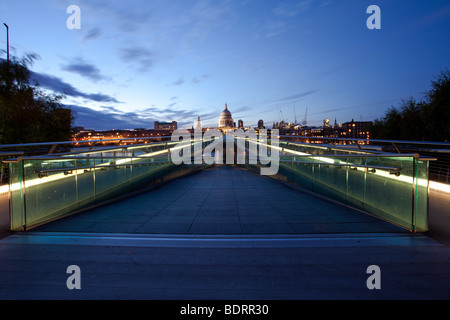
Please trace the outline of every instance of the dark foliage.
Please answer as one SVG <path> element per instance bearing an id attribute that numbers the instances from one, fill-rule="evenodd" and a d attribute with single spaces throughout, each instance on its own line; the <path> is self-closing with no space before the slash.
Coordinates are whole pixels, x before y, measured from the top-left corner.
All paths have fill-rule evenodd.
<path id="1" fill-rule="evenodd" d="M 37 56 L 32 55 L 28 55 L 21 59 L 14 58 L 10 61 L 0 60 L 0 144 L 26 143 L 56 141 L 65 141 L 71 139 L 71 126 L 73 118 L 70 109 L 66 109 L 59 102 L 62 98 L 62 96 L 47 93 L 39 88 L 38 84 L 30 84 L 30 71 L 28 67 Z"/>
<path id="2" fill-rule="evenodd" d="M 423 100 L 418 102 L 411 98 L 405 101 L 398 107 L 392 107 L 388 109 L 382 119 L 376 119 L 370 129 L 371 136 L 376 139 L 409 140 L 436 141 L 450 141 L 450 72 L 447 70 L 441 72 L 432 83 L 431 89 L 426 94 Z"/>

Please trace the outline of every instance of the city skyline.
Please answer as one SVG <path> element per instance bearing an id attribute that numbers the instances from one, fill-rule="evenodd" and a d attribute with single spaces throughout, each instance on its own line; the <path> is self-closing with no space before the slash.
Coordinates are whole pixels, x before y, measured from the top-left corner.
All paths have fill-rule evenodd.
<path id="1" fill-rule="evenodd" d="M 59 1 L 48 0 L 43 2 L 17 1 L 0 4 L 1 20 L 9 26 L 11 55 L 18 57 L 31 53 L 39 56 L 31 67 L 33 77 L 43 88 L 67 96 L 62 102 L 77 113 L 74 125 L 96 130 L 117 129 L 152 128 L 154 121 L 177 121 L 180 127 L 190 128 L 200 115 L 204 126 L 214 126 L 226 102 L 236 121 L 241 118 L 246 126 L 256 127 L 260 118 L 268 125 L 281 121 L 302 123 L 307 109 L 307 125 L 320 126 L 325 118 L 342 123 L 352 119 L 370 121 L 382 117 L 387 109 L 411 97 L 420 101 L 435 76 L 449 66 L 450 44 L 445 40 L 450 33 L 450 5 L 441 2 L 411 1 L 292 1 L 214 1 L 210 0 L 157 2 L 153 1 L 130 1 L 125 5 L 119 2 Z M 381 30 L 367 29 L 367 8 L 374 4 L 381 8 Z M 72 14 L 67 12 L 71 4 L 80 7 L 80 29 L 70 29 L 67 24 Z M 0 33 L 0 48 L 6 49 L 6 30 Z"/>

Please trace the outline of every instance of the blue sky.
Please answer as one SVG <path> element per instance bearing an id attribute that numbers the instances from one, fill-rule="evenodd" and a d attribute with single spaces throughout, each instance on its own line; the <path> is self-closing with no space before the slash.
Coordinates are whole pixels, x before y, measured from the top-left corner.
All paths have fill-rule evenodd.
<path id="1" fill-rule="evenodd" d="M 215 126 L 226 101 L 235 121 L 242 119 L 245 125 L 255 126 L 260 118 L 269 126 L 275 121 L 302 121 L 308 108 L 307 125 L 321 125 L 324 118 L 343 123 L 352 119 L 370 121 L 383 116 L 387 108 L 398 105 L 410 97 L 421 99 L 434 77 L 450 65 L 450 1 L 360 0 L 163 0 L 95 1 L 81 0 L 47 0 L 39 1 L 9 0 L 0 2 L 0 19 L 9 25 L 11 54 L 21 57 L 29 52 L 39 55 L 32 67 L 34 78 L 49 91 L 66 94 L 63 102 L 77 112 L 76 125 L 99 130 L 113 129 L 153 128 L 153 121 L 177 121 L 181 127 L 190 127 L 200 114 L 203 126 Z M 367 7 L 377 4 L 381 10 L 381 30 L 370 30 L 366 27 Z M 69 5 L 78 5 L 81 11 L 81 29 L 67 29 L 66 22 L 70 15 L 66 11 Z M 6 48 L 6 27 L 0 33 L 0 48 Z"/>

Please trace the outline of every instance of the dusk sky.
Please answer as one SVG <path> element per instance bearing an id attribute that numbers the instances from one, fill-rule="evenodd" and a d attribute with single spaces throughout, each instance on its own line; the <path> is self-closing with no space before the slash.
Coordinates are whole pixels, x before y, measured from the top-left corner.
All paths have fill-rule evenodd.
<path id="1" fill-rule="evenodd" d="M 308 107 L 307 125 L 321 125 L 324 118 L 341 123 L 354 119 L 368 121 L 382 117 L 389 106 L 396 106 L 410 97 L 420 100 L 436 75 L 450 66 L 450 1 L 379 0 L 291 0 L 287 1 L 261 0 L 132 0 L 125 1 L 49 0 L 39 1 L 8 0 L 0 2 L 0 43 L 2 58 L 6 58 L 6 23 L 9 27 L 11 55 L 19 57 L 32 53 L 39 56 L 31 67 L 34 77 L 44 89 L 57 93 L 65 93 L 64 103 L 77 113 L 76 125 L 98 130 L 113 129 L 153 128 L 153 121 L 177 121 L 180 127 L 190 128 L 200 115 L 203 126 L 215 126 L 226 102 L 235 120 L 242 119 L 245 126 L 255 126 L 260 118 L 269 126 L 280 120 L 302 122 Z M 371 4 L 381 8 L 381 29 L 367 29 L 366 22 L 370 15 L 366 11 Z M 69 5 L 77 5 L 81 11 L 81 29 L 69 29 L 66 23 L 71 14 L 66 12 Z"/>

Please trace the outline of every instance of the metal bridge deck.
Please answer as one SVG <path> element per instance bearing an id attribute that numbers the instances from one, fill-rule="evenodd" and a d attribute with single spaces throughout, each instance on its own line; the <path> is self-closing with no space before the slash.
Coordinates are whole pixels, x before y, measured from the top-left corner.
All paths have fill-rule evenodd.
<path id="1" fill-rule="evenodd" d="M 56 221 L 24 233 L 16 233 L 0 240 L 0 299 L 208 299 L 250 300 L 337 299 L 450 299 L 450 248 L 420 234 L 413 234 L 362 213 L 290 188 L 275 181 L 233 167 L 217 167 L 169 183 L 159 189 L 87 212 Z M 81 271 L 81 289 L 68 290 L 66 283 L 69 276 L 65 271 L 69 265 L 78 265 Z M 367 289 L 367 267 L 377 264 L 381 271 L 381 289 Z"/>

